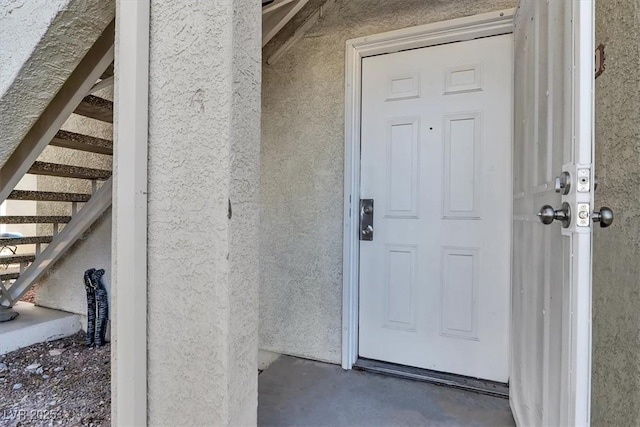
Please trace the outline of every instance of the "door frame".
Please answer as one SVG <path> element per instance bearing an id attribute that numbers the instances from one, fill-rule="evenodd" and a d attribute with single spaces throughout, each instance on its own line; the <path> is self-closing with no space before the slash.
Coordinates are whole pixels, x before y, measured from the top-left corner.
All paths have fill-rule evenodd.
<path id="1" fill-rule="evenodd" d="M 400 52 L 406 50 L 513 33 L 516 8 L 514 8 L 418 26 L 349 40 L 346 42 L 345 89 L 345 146 L 344 161 L 343 266 L 342 343 L 342 369 L 351 369 L 358 357 L 359 263 L 359 225 L 360 175 L 361 97 L 362 59 L 370 56 Z"/>
<path id="2" fill-rule="evenodd" d="M 112 287 L 113 293 L 111 303 L 112 322 L 111 373 L 112 420 L 114 425 L 147 425 L 147 394 L 148 390 L 147 353 L 147 198 L 148 141 L 150 21 L 150 0 L 125 1 L 116 0 L 115 74 L 114 98 L 115 102 L 114 123 L 114 178 L 112 218 Z"/>

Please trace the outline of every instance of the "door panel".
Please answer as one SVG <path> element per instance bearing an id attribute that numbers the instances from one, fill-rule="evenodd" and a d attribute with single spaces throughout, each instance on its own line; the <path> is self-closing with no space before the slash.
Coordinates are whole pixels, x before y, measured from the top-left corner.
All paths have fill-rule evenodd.
<path id="1" fill-rule="evenodd" d="M 372 57 L 363 59 L 362 94 L 361 198 L 375 200 L 373 241 L 360 241 L 360 292 L 359 353 L 362 357 L 505 382 L 508 378 L 509 341 L 511 176 L 513 39 L 511 34 Z"/>
<path id="2" fill-rule="evenodd" d="M 578 171 L 582 171 L 593 182 L 592 162 L 593 6 L 592 1 L 538 2 L 522 0 L 516 16 L 515 35 L 515 94 L 514 189 L 512 335 L 510 398 L 515 419 L 519 425 L 587 425 L 589 420 L 591 273 L 591 222 L 587 216 L 586 225 L 578 225 L 576 220 L 579 203 L 588 205 L 588 216 L 592 210 L 593 188 L 587 185 L 578 192 Z M 544 226 L 536 215 L 545 204 L 559 209 L 564 201 L 568 203 L 573 217 L 565 229 L 558 220 Z M 567 195 L 556 191 L 556 178 L 564 171 L 570 173 L 573 182 Z"/>

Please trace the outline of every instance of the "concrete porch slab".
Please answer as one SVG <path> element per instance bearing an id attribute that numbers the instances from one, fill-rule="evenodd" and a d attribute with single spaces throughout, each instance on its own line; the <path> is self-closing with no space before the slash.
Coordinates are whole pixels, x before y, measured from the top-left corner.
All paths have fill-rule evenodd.
<path id="1" fill-rule="evenodd" d="M 281 356 L 259 376 L 259 394 L 258 425 L 263 427 L 270 426 L 491 426 L 515 426 L 507 399 L 416 381 L 361 371 L 344 371 L 338 366 L 285 356 Z"/>
<path id="2" fill-rule="evenodd" d="M 75 334 L 81 329 L 80 316 L 76 314 L 36 306 L 27 302 L 18 302 L 13 309 L 19 313 L 18 317 L 10 321 L 0 323 L 0 355 L 38 343 L 60 339 Z"/>

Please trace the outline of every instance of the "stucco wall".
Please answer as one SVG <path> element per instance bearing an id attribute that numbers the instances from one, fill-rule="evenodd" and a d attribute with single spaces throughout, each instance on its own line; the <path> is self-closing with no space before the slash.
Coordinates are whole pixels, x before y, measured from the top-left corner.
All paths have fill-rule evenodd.
<path id="1" fill-rule="evenodd" d="M 2 96 L 16 78 L 22 66 L 27 60 L 57 14 L 68 4 L 70 0 L 44 0 L 38 1 L 16 0 L 10 0 L 0 3 L 0 25 L 3 30 L 0 34 L 0 46 L 11 46 L 11 49 L 0 49 L 0 60 L 3 65 L 0 69 L 0 96 Z M 30 31 L 22 31 L 27 27 Z"/>
<path id="2" fill-rule="evenodd" d="M 514 7 L 514 0 L 339 0 L 334 7 L 274 65 L 263 64 L 261 172 L 260 303 L 260 345 L 262 349 L 339 363 L 341 356 L 342 243 L 344 125 L 344 62 L 345 40 L 353 38 L 433 22 Z M 267 59 L 322 1 L 313 1 L 265 47 L 262 58 Z"/>
<path id="3" fill-rule="evenodd" d="M 257 413 L 258 281 L 258 224 L 260 81 L 260 4 L 254 0 L 179 1 L 152 0 L 150 22 L 148 196 L 148 425 L 188 425 L 216 426 L 227 425 L 255 425 Z"/>
<path id="4" fill-rule="evenodd" d="M 110 210 L 87 231 L 84 237 L 78 240 L 67 254 L 40 280 L 36 290 L 35 304 L 65 311 L 77 313 L 82 315 L 82 326 L 86 331 L 86 299 L 83 278 L 84 271 L 89 268 L 104 268 L 106 272 L 103 281 L 109 294 L 111 279 L 110 269 L 111 263 L 111 214 Z"/>
<path id="5" fill-rule="evenodd" d="M 113 1 L 95 0 L 12 0 L 0 2 L 0 114 L 0 165 L 4 163 L 31 127 L 91 46 L 114 17 L 115 9 Z"/>
<path id="6" fill-rule="evenodd" d="M 604 43 L 606 53 L 606 71 L 596 79 L 596 173 L 600 181 L 596 194 L 596 207 L 609 206 L 615 211 L 615 221 L 611 227 L 605 229 L 595 228 L 593 268 L 593 365 L 592 388 L 592 424 L 596 426 L 615 425 L 621 426 L 640 425 L 640 181 L 640 2 L 626 0 L 602 0 L 596 2 L 596 44 Z"/>

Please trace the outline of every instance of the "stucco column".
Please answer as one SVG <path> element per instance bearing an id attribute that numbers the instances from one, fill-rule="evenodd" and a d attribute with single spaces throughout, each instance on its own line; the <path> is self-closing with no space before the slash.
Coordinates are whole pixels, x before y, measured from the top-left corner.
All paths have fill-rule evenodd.
<path id="1" fill-rule="evenodd" d="M 609 206 L 614 212 L 616 218 L 610 228 L 601 229 L 597 225 L 594 230 L 592 316 L 593 322 L 592 407 L 592 426 L 640 425 L 640 262 L 640 191 L 640 102 L 640 2 L 625 0 L 596 0 L 596 45 L 602 43 L 605 47 L 605 71 L 596 79 L 595 88 L 596 157 L 595 170 L 599 183 L 595 196 L 595 207 Z"/>
<path id="2" fill-rule="evenodd" d="M 178 1 L 152 0 L 150 18 L 148 179 L 148 425 L 197 425 L 201 426 L 252 425 L 256 423 L 257 405 L 258 287 L 258 206 L 260 123 L 261 19 L 260 2 L 253 0 Z"/>

